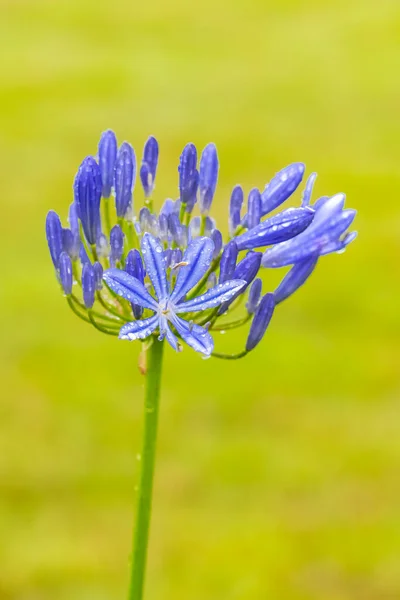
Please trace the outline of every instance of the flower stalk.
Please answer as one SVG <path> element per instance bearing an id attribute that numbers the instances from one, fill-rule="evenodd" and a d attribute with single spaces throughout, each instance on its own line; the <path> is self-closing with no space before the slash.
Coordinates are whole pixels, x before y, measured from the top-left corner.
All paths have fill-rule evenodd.
<path id="1" fill-rule="evenodd" d="M 140 458 L 140 470 L 139 483 L 137 491 L 137 499 L 136 520 L 133 538 L 133 548 L 131 560 L 131 576 L 128 600 L 142 600 L 143 596 L 149 534 L 152 502 L 152 496 L 156 450 L 156 445 L 162 365 L 164 342 L 154 340 L 147 352 L 147 368 L 145 388 L 144 417 L 144 425 L 142 447 Z"/>

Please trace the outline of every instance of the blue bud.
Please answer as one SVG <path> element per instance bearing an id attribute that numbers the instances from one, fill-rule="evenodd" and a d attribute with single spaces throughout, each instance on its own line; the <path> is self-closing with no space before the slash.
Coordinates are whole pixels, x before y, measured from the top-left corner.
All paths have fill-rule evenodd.
<path id="1" fill-rule="evenodd" d="M 197 201 L 197 194 L 199 182 L 199 171 L 195 170 L 191 184 L 188 190 L 187 195 L 186 212 L 190 215 Z"/>
<path id="2" fill-rule="evenodd" d="M 191 238 L 197 237 L 200 235 L 201 225 L 201 217 L 197 216 L 191 219 L 189 226 L 189 230 Z"/>
<path id="3" fill-rule="evenodd" d="M 71 230 L 74 236 L 75 237 L 80 238 L 79 222 L 78 218 L 77 209 L 75 202 L 72 202 L 69 208 L 69 213 L 68 220 L 70 227 Z"/>
<path id="4" fill-rule="evenodd" d="M 170 233 L 174 242 L 179 245 L 182 245 L 184 235 L 183 231 L 183 227 L 181 223 L 177 214 L 173 213 L 168 216 L 168 225 Z"/>
<path id="5" fill-rule="evenodd" d="M 134 151 L 131 145 L 127 142 L 123 142 L 118 151 L 115 167 L 114 179 L 116 210 L 118 217 L 124 217 L 129 206 L 132 205 L 133 190 L 136 174 L 136 160 Z"/>
<path id="6" fill-rule="evenodd" d="M 205 220 L 205 224 L 204 235 L 207 237 L 211 237 L 213 230 L 215 229 L 216 223 L 214 219 L 208 216 L 206 216 Z"/>
<path id="7" fill-rule="evenodd" d="M 242 186 L 238 185 L 233 188 L 230 200 L 229 228 L 229 230 L 232 237 L 240 223 L 241 219 L 241 211 L 243 203 L 244 197 Z"/>
<path id="8" fill-rule="evenodd" d="M 253 314 L 257 308 L 260 299 L 262 287 L 262 281 L 259 277 L 252 282 L 249 292 L 248 299 L 246 306 L 248 314 Z"/>
<path id="9" fill-rule="evenodd" d="M 251 283 L 256 276 L 259 270 L 261 262 L 262 257 L 262 253 L 251 251 L 237 264 L 232 279 L 238 279 L 245 280 L 249 286 L 250 282 Z M 240 292 L 241 294 L 247 288 L 243 288 Z"/>
<path id="10" fill-rule="evenodd" d="M 93 307 L 95 296 L 95 288 L 96 290 L 95 281 L 95 276 L 93 266 L 89 263 L 84 263 L 82 271 L 82 284 L 83 298 L 85 306 L 89 309 Z"/>
<path id="11" fill-rule="evenodd" d="M 60 281 L 63 288 L 64 292 L 67 296 L 71 294 L 72 290 L 73 279 L 72 272 L 72 265 L 71 260 L 69 256 L 66 252 L 61 252 L 59 259 L 59 269 Z"/>
<path id="12" fill-rule="evenodd" d="M 101 290 L 103 286 L 102 280 L 103 278 L 103 268 L 101 264 L 97 261 L 93 264 L 94 277 L 95 279 L 95 286 L 96 290 Z"/>
<path id="13" fill-rule="evenodd" d="M 109 257 L 110 253 L 110 245 L 107 238 L 105 234 L 101 233 L 97 238 L 96 243 L 96 250 L 99 257 L 103 257 L 104 258 Z"/>
<path id="14" fill-rule="evenodd" d="M 146 198 L 150 196 L 151 196 L 152 191 L 151 176 L 150 169 L 149 165 L 145 162 L 142 162 L 139 173 L 140 178 L 145 195 Z"/>
<path id="15" fill-rule="evenodd" d="M 141 169 L 140 170 L 140 176 L 145 195 L 147 198 L 151 195 L 154 188 L 154 183 L 158 161 L 159 149 L 157 140 L 151 136 L 146 142 L 144 149 Z"/>
<path id="16" fill-rule="evenodd" d="M 124 242 L 124 235 L 120 226 L 116 225 L 111 229 L 110 234 L 111 260 L 112 263 L 115 264 L 115 262 L 121 260 L 123 252 Z"/>
<path id="17" fill-rule="evenodd" d="M 236 263 L 238 255 L 238 250 L 235 241 L 231 240 L 224 248 L 221 258 L 220 265 L 220 270 L 219 283 L 223 283 L 228 280 L 232 279 L 236 267 Z"/>
<path id="18" fill-rule="evenodd" d="M 285 201 L 297 188 L 302 180 L 304 174 L 305 166 L 303 163 L 293 163 L 278 172 L 265 188 L 261 196 L 262 198 L 262 216 L 272 211 Z"/>
<path id="19" fill-rule="evenodd" d="M 98 148 L 98 155 L 102 184 L 102 196 L 106 198 L 110 198 L 114 177 L 114 171 L 117 154 L 117 140 L 115 134 L 112 130 L 106 130 L 101 136 Z"/>
<path id="20" fill-rule="evenodd" d="M 207 289 L 210 289 L 216 286 L 217 284 L 217 277 L 214 271 L 209 276 L 207 280 L 206 285 Z"/>
<path id="21" fill-rule="evenodd" d="M 130 275 L 136 278 L 143 284 L 144 282 L 145 275 L 143 263 L 140 253 L 137 249 L 132 249 L 134 250 L 130 250 L 126 258 L 125 265 L 125 271 Z M 133 303 L 131 304 L 134 315 L 136 319 L 141 319 L 143 312 L 143 307 Z"/>
<path id="22" fill-rule="evenodd" d="M 92 156 L 85 158 L 80 167 L 76 176 L 74 184 L 74 194 L 77 214 L 82 224 L 85 237 L 89 244 L 95 244 L 97 237 L 101 230 L 100 213 L 100 203 L 102 188 L 100 168 Z"/>
<path id="23" fill-rule="evenodd" d="M 79 238 L 74 237 L 72 231 L 68 228 L 64 228 L 62 232 L 63 246 L 63 250 L 69 255 L 72 260 L 77 260 L 79 256 L 79 251 L 81 243 Z"/>
<path id="24" fill-rule="evenodd" d="M 145 274 L 144 269 L 143 262 L 139 250 L 135 249 L 131 249 L 126 257 L 125 266 L 125 271 L 129 274 L 137 279 L 142 283 L 144 283 Z"/>
<path id="25" fill-rule="evenodd" d="M 235 238 L 236 243 L 239 250 L 250 249 L 275 244 L 293 238 L 305 230 L 313 220 L 315 213 L 310 207 L 300 207 L 298 208 L 289 208 L 276 215 L 267 219 L 252 229 Z"/>
<path id="26" fill-rule="evenodd" d="M 274 293 L 275 299 L 275 304 L 278 304 L 290 296 L 304 284 L 313 271 L 319 258 L 317 257 L 311 257 L 294 265 L 286 275 Z"/>
<path id="27" fill-rule="evenodd" d="M 145 232 L 149 230 L 151 221 L 151 215 L 150 210 L 146 207 L 142 207 L 139 212 L 139 221 L 142 233 L 143 232 Z"/>
<path id="28" fill-rule="evenodd" d="M 212 233 L 211 238 L 214 244 L 213 259 L 217 258 L 219 255 L 221 251 L 223 244 L 223 240 L 221 232 L 217 229 L 213 229 L 215 230 Z"/>
<path id="29" fill-rule="evenodd" d="M 217 314 L 219 315 L 223 314 L 237 297 L 244 292 L 256 276 L 259 270 L 261 262 L 262 254 L 257 252 L 250 251 L 236 266 L 231 279 L 240 279 L 246 281 L 247 285 L 243 288 L 228 301 L 224 302 L 220 307 Z"/>
<path id="30" fill-rule="evenodd" d="M 58 266 L 60 255 L 63 250 L 63 231 L 60 219 L 55 211 L 49 211 L 46 218 L 46 235 L 51 257 L 54 265 L 57 269 Z"/>
<path id="31" fill-rule="evenodd" d="M 202 214 L 209 212 L 214 195 L 217 182 L 219 165 L 216 147 L 212 142 L 205 147 L 202 153 L 200 161 L 199 178 L 200 204 L 200 209 Z"/>
<path id="32" fill-rule="evenodd" d="M 165 267 L 168 268 L 171 266 L 172 254 L 172 250 L 171 248 L 167 248 L 164 252 Z"/>
<path id="33" fill-rule="evenodd" d="M 261 208 L 262 204 L 261 199 L 261 195 L 258 189 L 255 188 L 250 191 L 248 198 L 247 226 L 249 230 L 253 229 L 259 224 L 261 216 Z"/>
<path id="34" fill-rule="evenodd" d="M 185 147 L 181 155 L 178 169 L 179 175 L 179 185 L 180 199 L 183 204 L 187 204 L 189 202 L 193 202 L 193 191 L 194 183 L 198 177 L 196 168 L 197 164 L 197 151 L 195 145 L 189 142 Z M 195 184 L 196 189 L 195 194 L 197 191 L 197 185 Z"/>
<path id="35" fill-rule="evenodd" d="M 309 206 L 313 189 L 314 184 L 317 177 L 317 173 L 312 173 L 308 178 L 306 184 L 305 189 L 303 193 L 302 200 L 302 207 Z"/>
<path id="36" fill-rule="evenodd" d="M 159 227 L 160 237 L 162 241 L 167 241 L 168 239 L 168 218 L 166 214 L 163 213 L 159 215 L 158 222 Z"/>
<path id="37" fill-rule="evenodd" d="M 268 326 L 273 314 L 275 306 L 274 298 L 274 294 L 268 292 L 261 300 L 257 309 L 251 325 L 246 344 L 246 350 L 249 351 L 253 350 L 262 339 Z"/>
<path id="38" fill-rule="evenodd" d="M 79 251 L 79 258 L 82 265 L 83 266 L 86 264 L 91 264 L 90 260 L 87 254 L 84 244 L 81 244 Z"/>
<path id="39" fill-rule="evenodd" d="M 173 200 L 169 198 L 167 198 L 164 202 L 161 208 L 160 213 L 161 214 L 166 214 L 167 216 L 172 213 L 179 213 L 179 207 L 177 210 L 177 203 Z"/>
<path id="40" fill-rule="evenodd" d="M 171 266 L 172 268 L 181 262 L 182 262 L 182 252 L 180 248 L 176 248 L 172 250 L 171 261 Z"/>

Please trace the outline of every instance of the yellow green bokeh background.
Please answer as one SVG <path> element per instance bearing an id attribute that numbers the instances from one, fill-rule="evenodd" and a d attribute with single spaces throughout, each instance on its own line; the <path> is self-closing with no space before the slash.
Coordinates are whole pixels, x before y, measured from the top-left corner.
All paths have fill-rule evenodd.
<path id="1" fill-rule="evenodd" d="M 138 346 L 103 336 L 74 317 L 60 293 L 51 266 L 44 235 L 44 216 L 51 207 L 66 217 L 74 174 L 83 156 L 95 152 L 100 131 L 110 127 L 133 144 L 139 156 L 148 134 L 157 135 L 161 152 L 156 192 L 157 204 L 177 191 L 177 160 L 184 144 L 192 140 L 200 149 L 211 140 L 218 145 L 221 167 L 214 212 L 225 225 L 230 190 L 235 183 L 262 188 L 277 170 L 295 160 L 318 172 L 316 195 L 347 192 L 347 206 L 356 208 L 359 238 L 344 254 L 325 257 L 305 288 L 279 307 L 264 341 L 248 358 L 235 363 L 202 359 L 187 347 L 179 357 L 169 349 L 166 356 L 146 600 L 394 600 L 400 597 L 400 266 L 400 122 L 399 113 L 400 9 L 398 0 L 216 1 L 184 1 L 2 0 L 0 7 L 1 70 L 0 75 L 1 262 L 0 307 L 1 352 L 0 455 L 0 600 L 108 600 L 126 597 L 137 452 L 140 446 L 143 380 L 136 369 Z M 244 333 L 216 338 L 218 349 L 241 350 Z M 272 289 L 279 275 L 265 272 L 265 289 Z"/>

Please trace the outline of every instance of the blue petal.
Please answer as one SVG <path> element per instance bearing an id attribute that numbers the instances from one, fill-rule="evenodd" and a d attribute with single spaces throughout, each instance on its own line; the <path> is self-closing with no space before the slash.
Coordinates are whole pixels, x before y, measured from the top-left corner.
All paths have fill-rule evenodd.
<path id="1" fill-rule="evenodd" d="M 109 269 L 104 273 L 103 278 L 107 284 L 115 293 L 131 302 L 143 307 L 153 310 L 157 310 L 158 306 L 154 298 L 149 294 L 144 286 L 138 279 L 119 269 Z"/>
<path id="2" fill-rule="evenodd" d="M 159 324 L 159 319 L 157 314 L 152 317 L 142 320 L 131 322 L 124 325 L 121 329 L 119 333 L 119 339 L 126 339 L 132 341 L 138 339 L 142 339 L 146 338 L 152 334 Z"/>
<path id="3" fill-rule="evenodd" d="M 182 261 L 188 263 L 187 266 L 181 266 L 179 272 L 174 289 L 171 295 L 171 300 L 177 303 L 184 297 L 189 290 L 193 288 L 204 275 L 210 267 L 214 249 L 214 244 L 210 238 L 202 237 L 193 240 L 189 245 L 184 254 Z"/>
<path id="4" fill-rule="evenodd" d="M 196 351 L 209 357 L 212 352 L 214 347 L 214 343 L 212 337 L 204 327 L 196 324 L 191 324 L 172 313 L 170 319 L 179 334 L 186 343 Z"/>
<path id="5" fill-rule="evenodd" d="M 179 347 L 177 338 L 172 332 L 169 326 L 167 318 L 165 316 L 161 316 L 159 324 L 160 330 L 160 336 L 162 340 L 165 337 L 170 345 L 175 351 L 179 351 Z"/>
<path id="6" fill-rule="evenodd" d="M 202 311 L 211 308 L 215 307 L 231 299 L 247 285 L 247 282 L 243 280 L 235 279 L 217 285 L 203 294 L 197 297 L 177 305 L 175 308 L 175 313 L 181 313 Z"/>
<path id="7" fill-rule="evenodd" d="M 332 253 L 339 253 L 344 252 L 345 248 L 357 237 L 357 232 L 354 231 L 349 233 L 342 239 L 332 242 L 324 247 L 320 254 L 321 255 Z"/>
<path id="8" fill-rule="evenodd" d="M 163 248 L 159 241 L 151 235 L 146 232 L 143 236 L 141 243 L 141 249 L 147 273 L 149 276 L 153 285 L 158 301 L 160 302 L 168 297 L 168 284 L 166 274 L 165 262 L 163 252 Z"/>

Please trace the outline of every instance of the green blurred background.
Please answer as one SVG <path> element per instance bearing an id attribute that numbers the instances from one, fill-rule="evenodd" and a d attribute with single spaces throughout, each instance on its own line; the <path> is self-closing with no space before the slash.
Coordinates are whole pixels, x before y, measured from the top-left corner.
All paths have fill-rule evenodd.
<path id="1" fill-rule="evenodd" d="M 196 4 L 186 1 L 2 0 L 0 4 L 1 76 L 0 125 L 2 279 L 0 287 L 1 350 L 0 457 L 0 598 L 6 600 L 108 600 L 126 597 L 137 450 L 140 446 L 143 381 L 136 368 L 138 346 L 103 336 L 73 317 L 61 295 L 53 274 L 44 237 L 44 216 L 51 207 L 66 217 L 73 177 L 81 158 L 95 151 L 100 132 L 108 127 L 133 143 L 139 155 L 147 135 L 157 135 L 161 151 L 156 193 L 157 203 L 177 191 L 177 160 L 184 144 L 192 140 L 200 149 L 210 140 L 217 144 L 222 170 L 214 210 L 225 224 L 229 192 L 235 183 L 262 187 L 283 165 L 300 160 L 319 173 L 315 195 L 347 192 L 347 206 L 357 208 L 359 237 L 344 255 L 325 257 L 306 287 L 277 311 L 267 337 L 252 355 L 240 362 L 204 361 L 188 348 L 179 356 L 167 351 L 163 390 L 154 509 L 146 598 L 150 600 L 392 600 L 400 598 L 400 358 L 399 273 L 400 235 L 399 114 L 400 8 L 398 0 L 211 1 Z M 216 338 L 217 349 L 241 350 L 243 335 Z M 264 284 L 272 289 L 277 274 L 267 271 Z"/>

